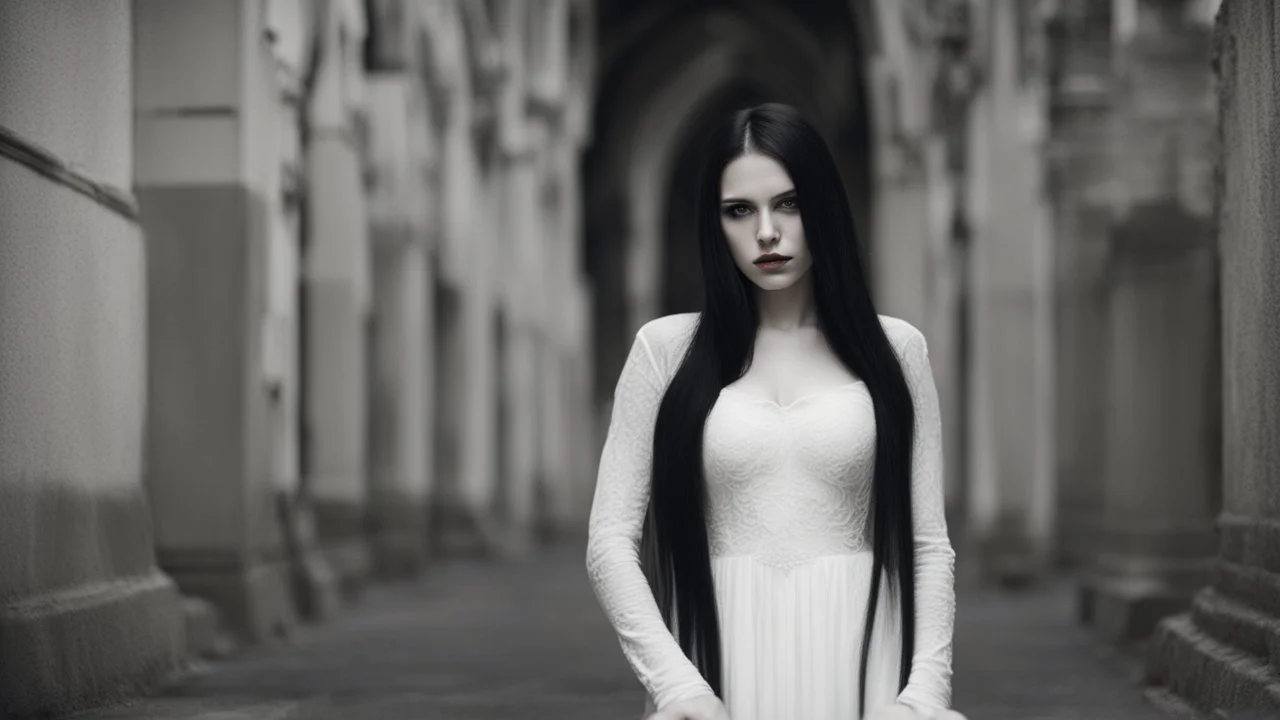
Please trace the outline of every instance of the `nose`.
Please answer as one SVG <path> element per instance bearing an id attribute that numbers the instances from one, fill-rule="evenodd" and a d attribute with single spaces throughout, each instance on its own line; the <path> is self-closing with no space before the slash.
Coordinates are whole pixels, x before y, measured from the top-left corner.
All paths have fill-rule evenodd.
<path id="1" fill-rule="evenodd" d="M 760 215 L 760 220 L 757 231 L 757 237 L 759 243 L 766 244 L 774 242 L 779 239 L 779 234 L 778 227 L 772 221 L 769 212 L 762 212 Z"/>

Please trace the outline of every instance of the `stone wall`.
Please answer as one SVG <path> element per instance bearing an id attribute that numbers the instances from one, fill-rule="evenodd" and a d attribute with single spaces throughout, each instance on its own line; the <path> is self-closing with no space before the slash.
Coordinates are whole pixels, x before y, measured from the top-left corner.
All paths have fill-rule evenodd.
<path id="1" fill-rule="evenodd" d="M 1226 0 L 1220 9 L 1213 53 L 1217 70 L 1220 153 L 1217 166 L 1217 242 L 1221 259 L 1223 397 L 1222 512 L 1217 521 L 1218 549 L 1212 583 L 1197 594 L 1189 612 L 1167 619 L 1156 632 L 1150 674 L 1171 692 L 1203 710 L 1265 709 L 1273 713 L 1280 711 L 1280 684 L 1275 669 L 1280 666 L 1280 632 L 1276 631 L 1280 599 L 1280 488 L 1274 470 L 1280 466 L 1280 428 L 1275 411 L 1280 404 L 1280 284 L 1280 121 L 1280 13 L 1272 3 L 1255 0 Z"/>
<path id="2" fill-rule="evenodd" d="M 148 374 L 147 342 L 148 310 L 146 248 L 133 188 L 130 10 L 127 0 L 96 3 L 6 3 L 0 7 L 0 716 L 67 710 L 117 697 L 154 682 L 175 667 L 185 652 L 181 607 L 174 583 L 157 569 L 149 503 L 143 483 Z"/>

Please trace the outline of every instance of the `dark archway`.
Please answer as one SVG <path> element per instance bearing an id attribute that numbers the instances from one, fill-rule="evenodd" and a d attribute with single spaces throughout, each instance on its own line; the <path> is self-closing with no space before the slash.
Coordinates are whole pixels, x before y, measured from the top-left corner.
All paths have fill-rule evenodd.
<path id="1" fill-rule="evenodd" d="M 870 124 L 864 74 L 863 14 L 847 0 L 816 0 L 804 3 L 752 0 L 729 3 L 712 0 L 653 0 L 643 3 L 603 0 L 597 7 L 597 56 L 601 62 L 593 120 L 593 142 L 583 161 L 585 224 L 584 264 L 592 280 L 595 396 L 599 407 L 606 407 L 638 321 L 700 305 L 700 273 L 692 240 L 689 200 L 695 175 L 690 152 L 707 121 L 737 106 L 768 100 L 792 103 L 809 117 L 829 141 L 845 179 L 863 238 L 872 226 Z"/>

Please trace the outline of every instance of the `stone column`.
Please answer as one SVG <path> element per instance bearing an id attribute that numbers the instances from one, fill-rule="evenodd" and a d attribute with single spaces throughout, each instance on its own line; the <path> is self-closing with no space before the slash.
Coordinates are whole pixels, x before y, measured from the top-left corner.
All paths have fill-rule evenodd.
<path id="1" fill-rule="evenodd" d="M 967 215 L 972 219 L 971 279 L 972 325 L 970 376 L 970 436 L 967 533 L 986 577 L 1004 583 L 1020 583 L 1035 578 L 1046 569 L 1053 530 L 1051 299 L 1052 280 L 1051 237 L 1044 186 L 1043 150 L 1045 115 L 1042 69 L 1027 49 L 1037 47 L 1039 29 L 1030 22 L 1031 7 L 1011 0 L 990 0 L 980 11 L 975 26 L 985 27 L 988 62 L 982 88 L 975 97 L 971 125 L 972 143 Z"/>
<path id="2" fill-rule="evenodd" d="M 0 13 L 0 707 L 19 716 L 62 714 L 115 698 L 120 688 L 151 685 L 177 666 L 185 650 L 180 598 L 172 580 L 157 569 L 151 508 L 144 487 L 144 432 L 147 408 L 147 252 L 134 195 L 131 4 L 125 0 L 97 2 L 4 3 Z"/>
<path id="3" fill-rule="evenodd" d="M 410 145 L 411 135 L 425 131 L 425 117 L 414 111 L 418 86 L 412 75 L 395 71 L 385 57 L 379 71 L 371 76 L 368 88 L 373 179 L 370 201 L 371 235 L 373 255 L 374 319 L 373 386 L 370 401 L 370 540 L 374 554 L 374 566 L 380 575 L 396 577 L 416 574 L 424 561 L 427 475 L 426 437 L 428 296 L 427 289 L 427 259 L 420 227 L 411 222 L 410 207 L 420 201 Z"/>
<path id="4" fill-rule="evenodd" d="M 483 167 L 482 148 L 491 147 L 493 113 L 491 93 L 496 81 L 496 62 L 482 3 L 429 3 L 416 6 L 424 19 L 424 28 L 431 36 L 432 66 L 440 72 L 434 81 L 440 86 L 444 133 L 440 165 L 440 201 L 437 277 L 437 455 L 430 516 L 432 541 L 438 554 L 488 552 L 492 547 L 492 516 L 496 469 L 495 411 L 496 403 L 494 322 L 498 281 L 494 242 L 497 229 L 493 222 L 501 201 Z"/>
<path id="5" fill-rule="evenodd" d="M 541 295 L 539 321 L 542 328 L 538 388 L 540 448 L 536 500 L 536 516 L 541 536 L 546 540 L 565 536 L 573 522 L 573 450 L 571 445 L 576 415 L 569 372 L 575 327 L 573 302 L 578 275 L 578 266 L 558 259 L 578 257 L 573 233 L 574 223 L 567 215 L 576 150 L 571 139 L 563 135 L 562 108 L 547 118 L 554 129 L 549 151 L 544 157 L 543 180 L 540 195 L 543 234 L 541 252 L 549 259 L 543 264 L 550 280 L 534 290 Z"/>
<path id="6" fill-rule="evenodd" d="M 905 10 L 893 0 L 875 1 L 882 50 L 868 65 L 869 88 L 872 99 L 876 179 L 874 193 L 874 229 L 860 241 L 870 245 L 871 273 L 878 311 L 913 322 L 928 338 L 932 365 L 942 407 L 947 505 L 949 516 L 964 503 L 963 432 L 964 385 L 961 337 L 957 311 L 964 289 L 964 268 L 951 241 L 954 199 L 952 178 L 948 176 L 948 144 L 946 135 L 937 131 L 937 119 L 953 107 L 936 107 L 941 80 L 925 69 L 936 61 L 956 77 L 968 69 L 959 57 L 936 57 L 943 48 L 921 42 L 908 31 Z M 953 518 L 953 535 L 958 535 L 960 518 Z"/>
<path id="7" fill-rule="evenodd" d="M 1106 431 L 1101 545 L 1094 563 L 1092 620 L 1102 637 L 1118 642 L 1147 638 L 1160 618 L 1186 606 L 1193 590 L 1208 579 L 1218 468 L 1220 422 L 1216 271 L 1211 231 L 1212 115 L 1208 28 L 1188 17 L 1189 3 L 1137 2 L 1132 20 L 1118 24 L 1116 103 L 1111 148 L 1115 217 L 1111 241 Z"/>
<path id="8" fill-rule="evenodd" d="M 1275 81 L 1280 68 L 1280 25 L 1273 5 L 1243 0 L 1224 0 L 1218 20 L 1214 55 L 1217 65 L 1220 151 L 1216 177 L 1221 299 L 1223 423 L 1222 512 L 1218 519 L 1218 550 L 1211 584 L 1196 594 L 1190 611 L 1165 620 L 1155 634 L 1150 676 L 1201 711 L 1262 710 L 1268 717 L 1280 712 L 1280 681 L 1274 673 L 1280 662 L 1280 488 L 1275 472 L 1280 466 L 1280 328 L 1280 286 L 1276 281 L 1280 260 L 1280 93 Z"/>
<path id="9" fill-rule="evenodd" d="M 304 259 L 307 373 L 304 379 L 305 409 L 304 492 L 315 512 L 316 531 L 324 553 L 346 592 L 358 591 L 370 571 L 370 556 L 364 532 L 367 503 L 366 433 L 367 429 L 367 352 L 370 299 L 370 258 L 363 177 L 364 162 L 357 132 L 360 109 L 360 64 L 364 9 L 356 0 L 331 1 L 318 40 L 325 48 L 310 106 L 307 152 L 307 242 Z"/>
<path id="10" fill-rule="evenodd" d="M 271 448 L 270 477 L 277 492 L 280 520 L 284 526 L 294 597 L 299 613 L 310 621 L 323 621 L 335 615 L 340 606 L 337 580 L 316 539 L 313 509 L 303 491 L 303 377 L 306 364 L 303 349 L 302 250 L 306 189 L 302 132 L 309 104 L 304 80 L 311 65 L 319 18 L 317 5 L 271 2 L 265 7 L 272 59 L 264 70 L 269 80 L 260 90 L 265 94 L 262 106 L 270 118 L 257 137 L 275 146 L 255 155 L 264 175 L 263 192 L 269 225 L 266 265 L 266 305 L 262 322 L 264 376 L 269 400 L 267 441 Z"/>
<path id="11" fill-rule="evenodd" d="M 1102 490 L 1105 405 L 1100 380 L 1105 377 L 1107 306 L 1105 275 L 1109 250 L 1110 200 L 1109 185 L 1111 166 L 1108 154 L 1107 130 L 1111 111 L 1111 0 L 1077 0 L 1062 5 L 1055 20 L 1053 57 L 1057 81 L 1051 91 L 1050 193 L 1053 199 L 1055 283 L 1055 392 L 1057 532 L 1054 555 L 1058 565 L 1076 570 L 1087 567 L 1096 544 Z"/>
<path id="12" fill-rule="evenodd" d="M 530 155 L 508 158 L 503 169 L 503 201 L 499 204 L 505 209 L 500 244 L 508 250 L 495 258 L 494 271 L 508 279 L 503 291 L 506 319 L 506 337 L 502 373 L 508 424 L 504 447 L 506 475 L 501 490 L 505 496 L 497 501 L 505 509 L 506 533 L 512 544 L 511 549 L 518 550 L 526 546 L 533 521 L 534 486 L 537 476 L 538 364 L 539 340 L 538 336 L 539 306 L 536 285 L 544 276 L 537 246 L 539 242 L 536 168 Z"/>
<path id="13" fill-rule="evenodd" d="M 261 43 L 264 27 L 251 1 L 201 5 L 198 11 L 157 0 L 134 2 L 134 85 L 137 185 L 148 243 L 148 398 L 147 475 L 160 562 L 185 592 L 214 602 L 234 633 L 250 643 L 288 631 L 295 619 L 278 506 L 281 485 L 272 465 L 274 452 L 286 439 L 271 422 L 280 394 L 272 392 L 283 370 L 275 343 L 271 295 L 273 266 L 272 205 L 266 194 L 281 192 L 267 163 L 280 164 L 279 105 L 268 93 L 274 86 L 274 62 Z"/>
<path id="14" fill-rule="evenodd" d="M 1153 204 L 1135 211 L 1113 239 L 1108 357 L 1105 474 L 1101 535 L 1095 558 L 1093 622 L 1102 636 L 1115 642 L 1146 638 L 1160 618 L 1185 607 L 1193 591 L 1207 580 L 1213 543 L 1212 521 L 1218 477 L 1219 377 L 1215 267 L 1208 218 L 1188 213 L 1175 203 Z"/>
<path id="15" fill-rule="evenodd" d="M 500 528 L 494 523 L 499 466 L 498 454 L 506 450 L 498 440 L 498 347 L 495 331 L 496 318 L 501 309 L 496 276 L 503 260 L 497 256 L 496 227 L 492 217 L 485 217 L 483 209 L 497 207 L 501 200 L 492 178 L 477 178 L 472 188 L 475 213 L 468 224 L 469 234 L 474 240 L 474 253 L 469 259 L 461 302 L 461 401 L 459 406 L 461 451 L 456 513 L 463 532 L 462 541 L 474 551 L 487 554 L 502 550 L 504 542 Z"/>

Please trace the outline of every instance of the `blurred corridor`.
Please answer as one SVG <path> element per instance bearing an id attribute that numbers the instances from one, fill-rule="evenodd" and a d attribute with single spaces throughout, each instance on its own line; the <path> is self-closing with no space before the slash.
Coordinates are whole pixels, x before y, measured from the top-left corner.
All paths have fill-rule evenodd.
<path id="1" fill-rule="evenodd" d="M 463 559 L 441 562 L 420 582 L 385 585 L 371 590 L 359 607 L 331 623 L 309 628 L 287 645 L 260 649 L 232 660 L 204 663 L 159 696 L 77 716 L 77 720 L 457 720 L 513 720 L 520 718 L 567 720 L 637 719 L 644 702 L 643 691 L 618 650 L 618 644 L 581 571 L 582 546 L 570 544 L 502 565 Z M 1012 596 L 969 584 L 961 592 L 959 612 L 966 620 L 957 631 L 955 694 L 956 704 L 982 720 L 1160 720 L 1165 717 L 1133 690 L 1133 664 L 1098 646 L 1085 629 L 1072 622 L 1067 582 L 1055 581 L 1027 593 Z"/>
<path id="2" fill-rule="evenodd" d="M 16 0 L 0 3 L 0 717 L 56 716 L 147 694 L 199 658 L 219 657 L 219 670 L 144 717 L 198 717 L 209 708 L 262 705 L 244 717 L 343 717 L 344 700 L 396 684 L 387 708 L 361 706 L 369 717 L 516 717 L 526 701 L 588 717 L 630 716 L 639 688 L 588 596 L 579 555 L 614 384 L 637 328 L 656 316 L 699 309 L 702 288 L 693 225 L 694 149 L 725 112 L 767 99 L 795 104 L 826 136 L 848 188 L 879 312 L 909 321 L 926 334 L 944 417 L 949 524 L 967 583 L 957 620 L 956 707 L 974 718 L 1140 717 L 1263 708 L 1280 714 L 1280 329 L 1275 278 L 1280 269 L 1280 11 L 1268 0 L 471 0 Z"/>

